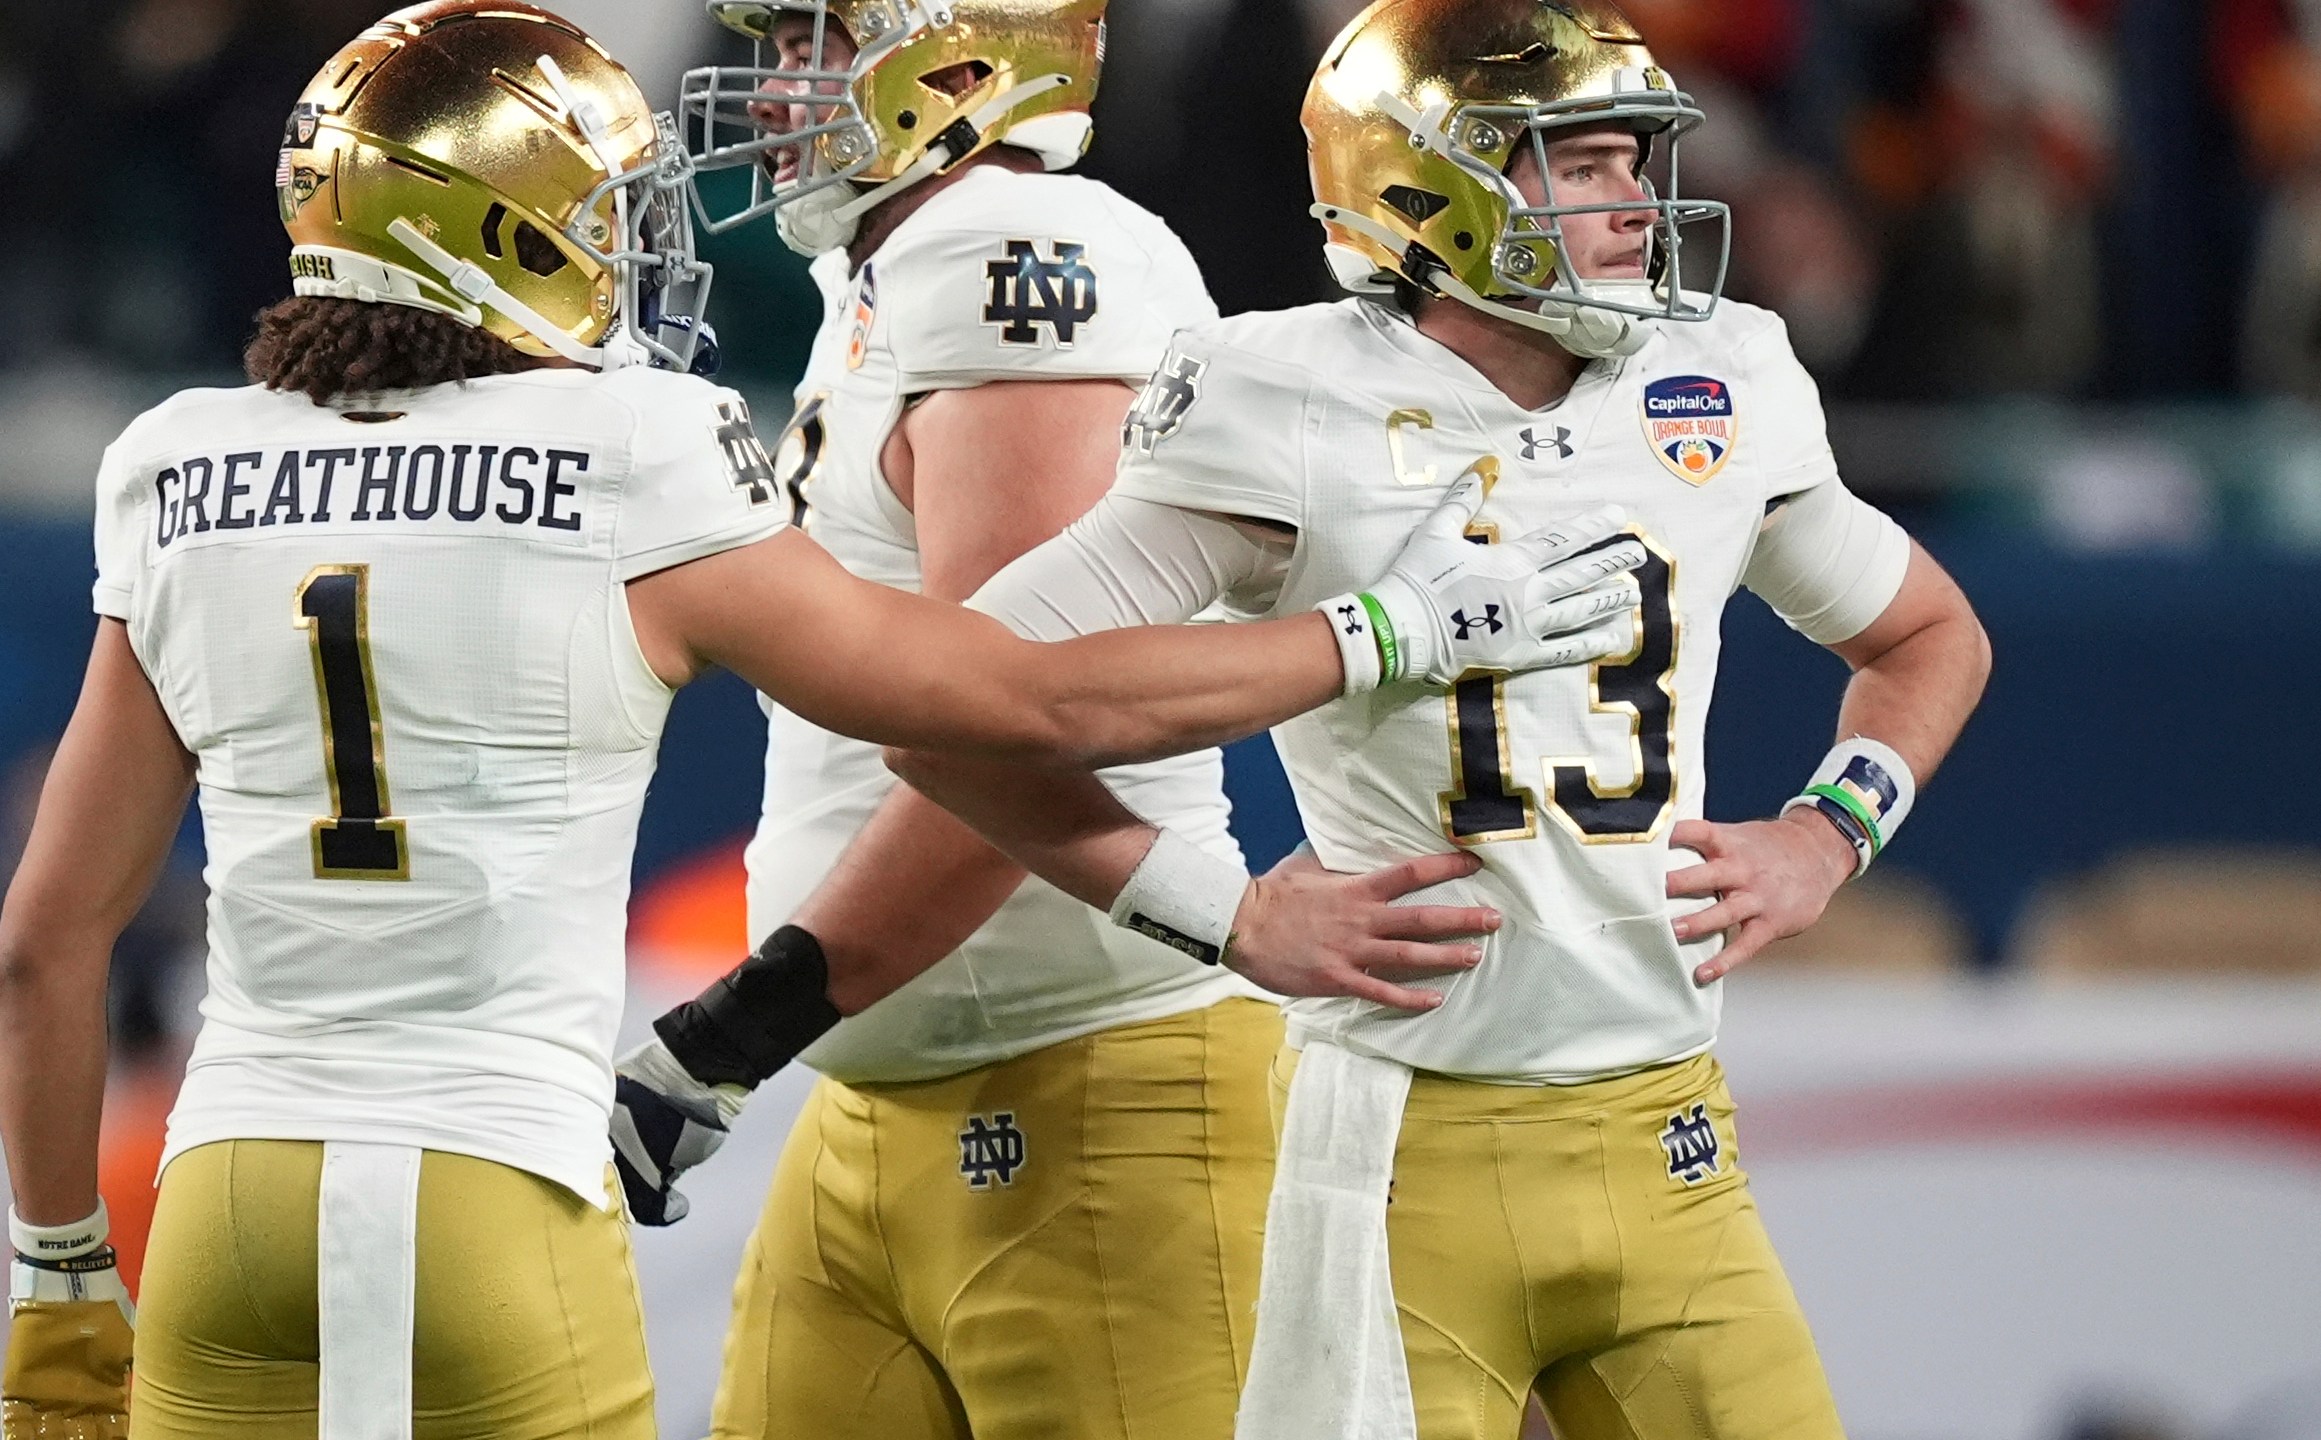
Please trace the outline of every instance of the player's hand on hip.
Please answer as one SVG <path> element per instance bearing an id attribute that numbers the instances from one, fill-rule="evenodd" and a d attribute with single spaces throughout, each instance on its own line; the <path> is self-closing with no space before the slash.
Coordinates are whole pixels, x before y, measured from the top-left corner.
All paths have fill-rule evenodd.
<path id="1" fill-rule="evenodd" d="M 1485 907 L 1393 904 L 1396 899 L 1416 890 L 1471 875 L 1482 863 L 1466 851 L 1417 857 L 1365 874 L 1341 874 L 1328 870 L 1303 846 L 1246 888 L 1223 962 L 1274 993 L 1292 996 L 1351 995 L 1407 1010 L 1429 1010 L 1442 1003 L 1441 994 L 1392 981 L 1470 969 L 1482 959 L 1482 948 L 1472 939 L 1499 929 L 1499 912 Z"/>
<path id="2" fill-rule="evenodd" d="M 25 1233 L 56 1234 L 12 1222 L 18 1245 L 10 1269 L 10 1324 L 4 1369 L 0 1371 L 0 1432 L 9 1440 L 120 1440 L 127 1435 L 128 1382 L 132 1359 L 134 1312 L 106 1237 L 102 1209 L 88 1226 L 74 1227 L 90 1237 L 85 1244 L 24 1245 Z"/>
<path id="3" fill-rule="evenodd" d="M 1640 541 L 1618 537 L 1627 520 L 1619 506 L 1603 506 L 1500 545 L 1477 545 L 1466 534 L 1482 502 L 1482 478 L 1471 473 L 1459 480 L 1417 528 L 1384 577 L 1366 592 L 1383 613 L 1381 648 L 1396 651 L 1384 679 L 1420 679 L 1446 686 L 1473 668 L 1510 673 L 1591 662 L 1631 648 L 1640 591 L 1630 572 L 1646 557 Z"/>
<path id="4" fill-rule="evenodd" d="M 1730 824 L 1693 820 L 1680 821 L 1671 833 L 1672 846 L 1698 851 L 1703 863 L 1671 872 L 1666 880 L 1669 898 L 1715 896 L 1715 904 L 1672 920 L 1672 926 L 1680 943 L 1723 930 L 1727 937 L 1723 949 L 1693 970 L 1695 985 L 1708 985 L 1754 957 L 1768 942 L 1802 932 L 1820 918 L 1830 898 L 1855 871 L 1855 856 L 1849 844 L 1826 819 L 1810 809 L 1798 809 L 1772 820 Z"/>
<path id="5" fill-rule="evenodd" d="M 749 1092 L 737 1085 L 710 1085 L 695 1078 L 657 1037 L 622 1056 L 615 1066 L 616 1089 L 610 1127 L 615 1164 L 630 1217 L 640 1224 L 665 1227 L 689 1213 L 689 1201 L 674 1187 L 681 1176 L 720 1149 Z"/>

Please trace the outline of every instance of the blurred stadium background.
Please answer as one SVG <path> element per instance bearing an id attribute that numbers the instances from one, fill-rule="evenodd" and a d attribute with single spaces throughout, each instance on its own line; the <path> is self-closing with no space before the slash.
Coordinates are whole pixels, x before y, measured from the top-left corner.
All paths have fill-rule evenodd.
<path id="1" fill-rule="evenodd" d="M 1998 664 L 1987 701 L 1893 855 L 1813 932 L 1734 982 L 1725 1047 L 1761 1202 L 1817 1329 L 1850 1428 L 1862 1440 L 2261 1440 L 2321 1436 L 2321 790 L 2314 772 L 2321 676 L 2321 14 L 2318 0 L 1625 0 L 1648 39 L 1712 117 L 1688 148 L 1688 187 L 1735 203 L 1734 295 L 1778 309 L 1821 385 L 1850 482 L 1901 517 L 1961 579 L 1992 631 Z M 287 290 L 269 179 L 283 114 L 313 66 L 376 13 L 379 0 L 0 0 L 0 816 L 0 877 L 12 866 L 87 649 L 90 486 L 100 449 L 140 409 L 184 384 L 232 383 L 250 314 Z M 1118 0 L 1090 171 L 1168 218 L 1190 243 L 1227 312 L 1327 298 L 1295 115 L 1312 60 L 1357 0 Z M 638 855 L 632 968 L 641 1015 L 722 967 L 743 946 L 738 849 L 757 807 L 762 721 L 729 679 L 698 685 L 679 702 Z M 167 880 L 115 958 L 118 1083 L 108 1114 L 106 1189 L 134 1263 L 160 1131 L 201 988 L 199 828 L 190 823 Z M 668 1434 L 702 1432 L 734 1259 L 803 1081 L 779 1080 L 696 1187 L 695 1218 L 639 1242 Z M 1711 728 L 1714 817 L 1759 815 L 1784 799 L 1824 748 L 1843 669 L 1744 598 L 1727 617 L 1722 689 Z M 804 270 L 763 230 L 712 244 L 729 377 L 779 417 L 816 317 Z M 658 96 L 725 45 L 691 0 L 565 0 Z M 1256 861 L 1293 845 L 1297 822 L 1265 740 L 1232 753 L 1239 827 Z"/>

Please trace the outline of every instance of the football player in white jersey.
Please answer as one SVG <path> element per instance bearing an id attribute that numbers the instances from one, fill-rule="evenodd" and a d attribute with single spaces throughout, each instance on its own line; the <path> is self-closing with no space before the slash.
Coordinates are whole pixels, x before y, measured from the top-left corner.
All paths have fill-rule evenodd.
<path id="1" fill-rule="evenodd" d="M 1190 965 L 1177 946 L 1121 926 L 1003 858 L 944 812 L 910 794 L 881 809 L 892 783 L 878 750 L 770 702 L 763 815 L 747 854 L 751 934 L 793 922 L 821 942 L 848 1011 L 940 956 L 896 995 L 837 1024 L 802 1055 L 823 1077 L 791 1134 L 740 1275 L 713 1428 L 720 1440 L 814 1434 L 834 1440 L 1222 1435 L 1230 1427 L 1251 1334 L 1271 1143 L 1264 1073 L 1282 1038 L 1278 1010 L 1231 970 Z M 754 203 L 812 263 L 827 309 L 776 464 L 804 530 L 858 576 L 963 601 L 999 569 L 1085 512 L 1112 482 L 1123 417 L 1177 330 L 1217 318 L 1192 259 L 1165 224 L 1100 183 L 1063 173 L 1085 150 L 1103 45 L 1104 0 L 809 1 L 717 4 L 710 11 L 761 44 L 757 67 L 695 72 L 684 107 L 703 118 L 705 161 L 750 161 Z M 634 1213 L 653 1220 L 685 1213 L 645 1133 L 673 1098 L 715 1124 L 787 1049 L 732 1061 L 688 1006 L 623 1071 L 622 1146 Z M 1113 791 L 1213 864 L 1240 870 L 1214 750 L 1109 773 Z M 987 596 L 976 602 L 1033 635 L 1057 633 L 1025 605 Z"/>
<path id="2" fill-rule="evenodd" d="M 1385 686 L 1274 730 L 1319 862 L 1344 871 L 1459 846 L 1483 863 L 1431 897 L 1496 907 L 1506 918 L 1479 966 L 1430 982 L 1444 1003 L 1417 1014 L 1356 998 L 1293 999 L 1275 1079 L 1283 1126 L 1241 1440 L 1365 1437 L 1512 1440 L 1536 1391 L 1565 1440 L 1674 1436 L 1798 1440 L 1842 1433 L 1810 1335 L 1749 1197 L 1713 1046 L 1722 976 L 1773 937 L 1798 931 L 1886 845 L 1981 693 L 1988 645 L 1963 595 L 1900 529 L 1841 485 L 1814 390 L 1773 314 L 1717 298 L 1722 207 L 1676 196 L 1676 138 L 1702 118 L 1606 0 L 1378 0 L 1326 52 L 1303 112 L 1332 268 L 1360 299 L 1233 319 L 1180 335 L 1134 413 L 1116 486 L 1086 519 L 993 582 L 1036 591 L 1102 625 L 1131 603 L 1148 621 L 1174 621 L 1221 600 L 1247 617 L 1294 612 L 1368 567 L 1445 487 L 1481 477 L 1491 489 L 1470 536 L 1483 546 L 1574 505 L 1623 505 L 1644 600 L 1622 649 L 1583 669 Z M 1705 823 L 1702 745 L 1724 602 L 1742 584 L 1853 667 L 1830 756 L 1777 819 L 1734 825 Z M 1109 804 L 1083 776 L 1028 797 L 1008 771 L 917 756 L 903 773 L 1028 860 L 1056 809 Z"/>
<path id="3" fill-rule="evenodd" d="M 1320 614 L 1245 637 L 1159 630 L 1035 646 L 971 611 L 854 578 L 795 530 L 739 396 L 689 374 L 707 271 L 690 257 L 685 150 L 619 65 L 577 29 L 514 0 L 440 0 L 384 18 L 329 61 L 292 110 L 276 177 L 297 295 L 262 315 L 246 389 L 186 391 L 138 420 L 108 449 L 97 483 L 98 632 L 86 681 L 0 921 L 0 1121 L 13 1189 L 10 1338 L 0 1393 L 7 1439 L 121 1435 L 133 1327 L 95 1184 L 107 959 L 199 784 L 208 860 L 210 967 L 203 1027 L 173 1116 L 144 1282 L 134 1437 L 650 1435 L 650 1379 L 605 1138 L 633 835 L 673 687 L 721 663 L 823 725 L 872 738 L 1083 765 L 1146 759 L 1221 740 L 1392 673 L 1383 658 L 1415 641 L 1443 673 L 1476 657 L 1447 615 L 1492 599 L 1526 611 L 1518 665 L 1565 657 L 1547 537 L 1513 564 L 1460 565 L 1436 532 L 1471 512 L 1454 505 L 1357 606 L 1382 605 L 1388 620 L 1356 637 Z M 1295 983 L 1306 937 L 1255 913 L 1240 961 Z M 1384 909 L 1361 885 L 1277 898 L 1324 927 Z M 778 997 L 813 955 L 789 944 L 744 967 L 742 998 Z"/>

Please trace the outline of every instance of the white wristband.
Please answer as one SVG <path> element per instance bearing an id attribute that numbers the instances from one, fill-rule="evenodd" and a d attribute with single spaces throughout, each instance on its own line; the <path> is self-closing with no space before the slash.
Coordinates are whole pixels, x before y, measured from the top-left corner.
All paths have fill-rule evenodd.
<path id="1" fill-rule="evenodd" d="M 1248 877 L 1240 865 L 1218 858 L 1171 831 L 1163 828 L 1116 898 L 1109 913 L 1113 923 L 1178 950 L 1205 964 L 1221 964 Z"/>
<path id="2" fill-rule="evenodd" d="M 109 1236 L 109 1215 L 101 1197 L 97 1210 L 84 1220 L 65 1226 L 36 1226 L 22 1220 L 12 1206 L 8 1213 L 9 1240 L 16 1251 L 33 1259 L 57 1261 L 78 1258 L 103 1248 Z"/>
<path id="3" fill-rule="evenodd" d="M 1857 877 L 1883 851 L 1914 805 L 1915 779 L 1903 757 L 1882 742 L 1859 736 L 1842 741 L 1831 749 L 1803 791 L 1785 804 L 1782 811 L 1809 806 L 1822 812 L 1855 848 Z"/>
<path id="4" fill-rule="evenodd" d="M 1368 693 L 1396 676 L 1385 672 L 1384 657 L 1393 643 L 1390 634 L 1379 628 L 1384 622 L 1367 596 L 1347 593 L 1320 602 L 1314 608 L 1331 621 L 1332 632 L 1341 652 L 1345 678 L 1343 695 L 1352 696 Z"/>

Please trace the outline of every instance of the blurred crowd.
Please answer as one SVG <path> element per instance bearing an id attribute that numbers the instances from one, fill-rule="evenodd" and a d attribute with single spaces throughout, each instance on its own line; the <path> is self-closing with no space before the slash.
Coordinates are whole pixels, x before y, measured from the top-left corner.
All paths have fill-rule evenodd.
<path id="1" fill-rule="evenodd" d="M 1686 188 L 1733 201 L 1737 214 L 1731 294 L 1777 308 L 1833 397 L 1925 401 L 2012 394 L 2109 399 L 2321 392 L 2321 4 L 2313 0 L 1629 0 L 1626 9 L 1712 119 L 1687 145 Z M 3 368 L 41 364 L 62 351 L 108 364 L 181 372 L 230 369 L 251 313 L 285 289 L 269 182 L 283 112 L 310 71 L 384 0 L 138 0 L 108 7 L 7 0 L 0 7 L 0 178 L 13 202 L 0 217 Z M 1325 294 L 1294 117 L 1312 59 L 1357 0 L 1118 0 L 1091 170 L 1162 213 L 1187 237 L 1227 311 L 1292 303 Z M 794 363 L 812 317 L 793 265 L 765 233 L 722 244 L 727 327 L 748 329 L 740 360 L 776 378 Z M 573 0 L 565 8 L 631 60 L 656 95 L 727 42 L 690 0 Z"/>

